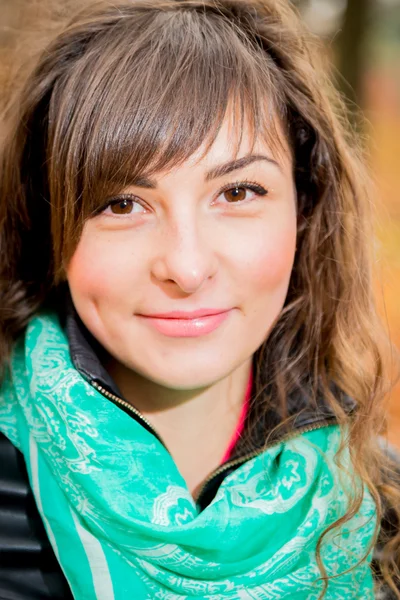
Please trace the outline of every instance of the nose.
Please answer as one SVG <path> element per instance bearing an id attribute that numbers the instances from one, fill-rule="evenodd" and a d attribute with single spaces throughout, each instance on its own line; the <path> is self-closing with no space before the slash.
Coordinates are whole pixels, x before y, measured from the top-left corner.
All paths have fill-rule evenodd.
<path id="1" fill-rule="evenodd" d="M 184 293 L 193 294 L 202 286 L 204 282 L 215 274 L 216 268 L 216 257 L 212 247 L 212 242 L 205 223 L 201 224 L 196 215 L 182 215 L 179 220 L 166 226 L 161 234 L 152 270 L 154 277 L 161 282 L 174 282 Z"/>

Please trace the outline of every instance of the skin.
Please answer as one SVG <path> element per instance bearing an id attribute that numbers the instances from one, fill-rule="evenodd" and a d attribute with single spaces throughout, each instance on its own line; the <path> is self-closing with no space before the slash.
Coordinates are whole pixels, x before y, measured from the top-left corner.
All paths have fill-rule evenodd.
<path id="1" fill-rule="evenodd" d="M 193 494 L 210 471 L 218 465 L 233 434 L 242 405 L 254 353 L 267 338 L 283 307 L 294 262 L 296 243 L 296 195 L 290 152 L 284 141 L 284 150 L 277 157 L 263 140 L 259 140 L 251 153 L 270 157 L 274 162 L 260 160 L 207 182 L 204 175 L 217 166 L 249 154 L 249 136 L 246 130 L 237 156 L 233 156 L 234 132 L 227 116 L 210 152 L 200 161 L 202 148 L 182 165 L 154 176 L 156 190 L 132 185 L 120 192 L 132 195 L 133 202 L 114 208 L 109 207 L 85 223 L 80 240 L 66 271 L 73 302 L 82 321 L 108 353 L 107 368 L 127 400 L 145 415 L 165 442 Z M 177 310 L 190 311 L 205 307 L 232 309 L 227 320 L 214 331 L 198 338 L 166 337 L 138 315 Z M 219 193 L 222 186 L 235 187 L 236 183 L 248 179 L 268 191 L 264 197 L 240 187 L 238 202 L 232 191 Z"/>

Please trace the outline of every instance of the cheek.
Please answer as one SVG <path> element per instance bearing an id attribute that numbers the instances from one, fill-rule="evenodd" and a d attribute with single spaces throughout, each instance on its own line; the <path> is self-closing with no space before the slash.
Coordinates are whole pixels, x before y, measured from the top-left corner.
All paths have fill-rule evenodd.
<path id="1" fill-rule="evenodd" d="M 257 291 L 271 292 L 283 290 L 286 290 L 291 274 L 294 261 L 296 242 L 296 229 L 295 225 L 291 225 L 282 230 L 272 232 L 260 238 L 258 243 L 253 240 L 252 244 L 250 245 L 251 253 L 247 258 L 244 278 L 249 287 Z"/>
<path id="2" fill-rule="evenodd" d="M 129 259 L 128 253 L 120 251 L 113 241 L 108 243 L 103 236 L 92 235 L 91 231 L 84 231 L 76 249 L 66 269 L 69 286 L 74 297 L 85 297 L 95 300 L 107 298 L 123 297 L 125 289 L 129 287 L 129 282 L 133 276 L 131 272 L 135 262 Z"/>

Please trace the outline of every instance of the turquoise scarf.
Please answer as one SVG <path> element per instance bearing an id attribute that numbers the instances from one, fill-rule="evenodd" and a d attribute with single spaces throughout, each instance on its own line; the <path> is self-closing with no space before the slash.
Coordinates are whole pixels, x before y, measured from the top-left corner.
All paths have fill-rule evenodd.
<path id="1" fill-rule="evenodd" d="M 351 487 L 350 479 L 335 466 L 334 455 L 340 443 L 340 428 L 334 424 L 277 443 L 239 467 L 225 478 L 212 502 L 201 513 L 171 456 L 163 445 L 139 423 L 100 394 L 80 376 L 71 362 L 67 339 L 55 315 L 44 314 L 32 319 L 23 338 L 16 344 L 12 362 L 12 377 L 3 384 L 0 406 L 0 429 L 24 454 L 35 499 L 52 545 L 76 600 L 126 600 L 195 598 L 257 600 L 317 600 L 322 589 L 322 582 L 313 584 L 320 574 L 315 557 L 316 544 L 321 533 L 346 511 L 345 489 Z M 356 566 L 367 550 L 376 522 L 376 511 L 370 494 L 366 489 L 359 514 L 326 538 L 322 548 L 322 558 L 328 574 L 337 576 L 330 580 L 325 598 L 341 600 L 374 598 L 370 556 Z M 343 463 L 351 469 L 347 453 Z"/>

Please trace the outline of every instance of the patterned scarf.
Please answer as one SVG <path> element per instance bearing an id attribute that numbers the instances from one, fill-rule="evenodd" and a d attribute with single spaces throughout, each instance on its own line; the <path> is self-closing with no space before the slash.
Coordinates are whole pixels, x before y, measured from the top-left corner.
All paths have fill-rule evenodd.
<path id="1" fill-rule="evenodd" d="M 315 555 L 317 541 L 324 530 L 346 512 L 347 500 L 346 490 L 353 490 L 358 480 L 339 470 L 333 459 L 341 439 L 339 424 L 328 425 L 276 443 L 226 476 L 211 503 L 202 512 L 194 500 L 172 457 L 161 443 L 138 422 L 100 394 L 76 371 L 70 359 L 68 342 L 56 315 L 47 312 L 34 318 L 14 349 L 11 376 L 3 383 L 0 405 L 0 429 L 24 455 L 34 496 L 53 548 L 77 600 L 175 599 L 192 598 L 259 600 L 317 600 L 323 588 Z M 325 597 L 329 600 L 374 599 L 371 566 L 372 550 L 365 559 L 376 522 L 376 510 L 369 491 L 365 489 L 361 509 L 352 519 L 326 536 L 321 549 L 322 560 L 330 579 Z M 351 471 L 348 451 L 342 457 L 343 466 Z"/>

